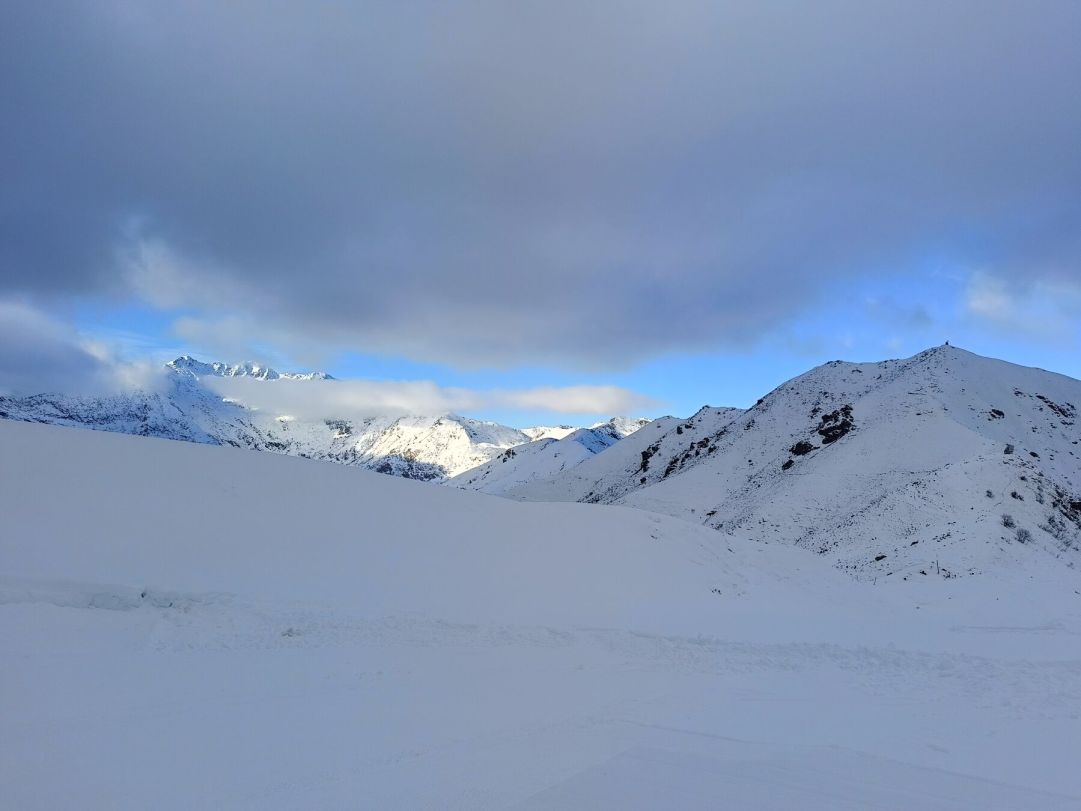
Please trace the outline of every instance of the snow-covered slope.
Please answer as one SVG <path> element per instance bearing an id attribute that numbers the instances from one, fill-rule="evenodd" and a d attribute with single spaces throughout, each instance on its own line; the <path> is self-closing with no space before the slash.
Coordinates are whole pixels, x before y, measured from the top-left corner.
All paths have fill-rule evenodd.
<path id="1" fill-rule="evenodd" d="M 858 577 L 907 579 L 974 574 L 1005 565 L 1011 548 L 1020 545 L 1072 567 L 1081 561 L 1081 426 L 1078 421 L 1081 381 L 980 356 L 945 345 L 904 360 L 865 364 L 832 362 L 789 381 L 715 431 L 672 433 L 642 456 L 637 482 L 626 468 L 588 483 L 581 479 L 585 464 L 568 476 L 510 492 L 517 497 L 584 500 L 626 504 L 688 518 L 725 531 L 761 540 L 794 544 L 817 553 Z M 606 453 L 592 461 L 604 466 Z"/>
<path id="2" fill-rule="evenodd" d="M 589 428 L 574 430 L 558 438 L 541 438 L 526 444 L 507 449 L 491 461 L 452 478 L 449 483 L 464 489 L 478 490 L 492 494 L 504 494 L 522 485 L 548 479 L 577 466 L 635 433 L 650 421 L 643 419 L 614 418 Z"/>
<path id="3" fill-rule="evenodd" d="M 0 673 L 0 785 L 11 808 L 456 808 L 463 809 L 710 808 L 1065 809 L 1081 808 L 1075 741 L 1081 698 L 1081 607 L 1076 573 L 1012 545 L 1013 564 L 989 579 L 930 579 L 900 587 L 852 581 L 806 550 L 752 541 L 665 516 L 604 505 L 523 503 L 268 454 L 0 420 L 0 632 L 5 658 Z"/>
<path id="4" fill-rule="evenodd" d="M 553 590 L 582 593 L 575 619 L 646 627 L 678 617 L 691 618 L 711 605 L 712 588 L 732 593 L 749 588 L 722 535 L 673 519 L 628 509 L 570 504 L 522 504 L 449 488 L 433 488 L 359 470 L 220 448 L 0 421 L 0 449 L 6 462 L 0 471 L 5 531 L 0 542 L 2 571 L 37 578 L 85 577 L 93 581 L 185 586 L 204 591 L 231 589 L 250 577 L 247 595 L 271 598 L 309 599 L 323 594 L 376 615 L 416 612 L 465 622 L 496 614 L 508 621 L 540 623 L 556 620 L 566 607 L 550 600 Z M 666 605 L 662 617 L 646 593 L 626 594 L 620 581 L 666 571 L 653 586 Z M 783 559 L 782 570 L 804 562 L 796 550 L 781 550 L 764 557 L 748 547 L 753 560 Z M 687 603 L 676 610 L 665 579 L 688 585 Z M 592 553 L 576 549 L 583 538 L 596 538 Z"/>
<path id="5" fill-rule="evenodd" d="M 0 418 L 37 422 L 254 449 L 365 467 L 383 473 L 424 480 L 439 480 L 482 464 L 507 448 L 530 441 L 527 435 L 513 428 L 454 415 L 305 420 L 261 411 L 224 399 L 201 381 L 208 377 L 251 377 L 268 386 L 334 386 L 334 379 L 322 372 L 288 373 L 250 363 L 234 365 L 200 362 L 186 355 L 169 363 L 161 390 L 132 392 L 108 397 L 77 397 L 49 394 L 20 398 L 0 397 Z"/>
<path id="6" fill-rule="evenodd" d="M 732 421 L 744 412 L 736 408 L 717 408 L 705 406 L 689 419 L 665 417 L 646 424 L 629 439 L 564 473 L 523 483 L 504 492 L 509 496 L 526 500 L 612 502 L 627 493 L 651 482 L 660 481 L 687 464 L 711 453 L 710 447 Z"/>

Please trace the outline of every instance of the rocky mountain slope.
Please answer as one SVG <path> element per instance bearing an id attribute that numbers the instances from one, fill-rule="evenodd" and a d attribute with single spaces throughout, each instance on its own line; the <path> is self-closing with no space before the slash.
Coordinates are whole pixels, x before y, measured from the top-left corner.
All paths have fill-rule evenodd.
<path id="1" fill-rule="evenodd" d="M 0 396 L 0 418 L 4 418 L 267 451 L 364 467 L 379 472 L 415 479 L 439 481 L 485 463 L 510 448 L 530 442 L 534 435 L 544 435 L 554 429 L 519 429 L 454 415 L 383 417 L 349 419 L 305 420 L 251 409 L 224 399 L 201 381 L 210 377 L 247 377 L 269 385 L 334 385 L 333 378 L 323 372 L 290 373 L 251 363 L 239 364 L 205 363 L 185 355 L 169 363 L 163 383 L 156 391 L 136 391 L 112 396 L 86 397 L 46 394 L 17 398 Z M 612 432 L 629 429 L 630 421 L 611 421 Z"/>
<path id="2" fill-rule="evenodd" d="M 624 504 L 685 518 L 760 541 L 792 544 L 814 551 L 860 579 L 951 577 L 975 574 L 999 564 L 1011 548 L 1024 545 L 1073 567 L 1081 562 L 1081 429 L 1078 422 L 1081 381 L 980 356 L 944 345 L 907 359 L 862 364 L 834 361 L 783 384 L 745 412 L 703 412 L 666 430 L 632 458 L 630 442 L 605 452 L 565 474 L 510 489 L 508 496 L 533 500 L 569 500 Z M 641 445 L 650 434 L 648 426 L 639 433 Z"/>

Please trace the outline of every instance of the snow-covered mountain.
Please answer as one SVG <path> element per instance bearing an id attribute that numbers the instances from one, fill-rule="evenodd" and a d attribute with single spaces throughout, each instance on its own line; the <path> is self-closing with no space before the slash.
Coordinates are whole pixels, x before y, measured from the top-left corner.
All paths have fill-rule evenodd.
<path id="1" fill-rule="evenodd" d="M 453 415 L 346 418 L 310 420 L 248 408 L 223 396 L 204 383 L 205 378 L 249 378 L 266 385 L 334 386 L 337 382 L 325 372 L 282 372 L 251 362 L 239 364 L 207 363 L 185 355 L 167 363 L 164 381 L 153 391 L 140 390 L 109 396 L 85 397 L 54 394 L 0 398 L 0 418 L 45 423 L 267 451 L 358 466 L 382 473 L 437 482 L 484 464 L 507 449 L 529 443 L 534 436 L 554 429 L 517 429 L 495 423 Z M 635 420 L 616 418 L 591 430 L 617 437 L 633 429 Z"/>
<path id="2" fill-rule="evenodd" d="M 500 494 L 525 500 L 614 502 L 622 495 L 649 483 L 662 480 L 690 460 L 709 453 L 709 440 L 717 436 L 744 411 L 737 408 L 705 406 L 689 419 L 663 417 L 645 425 L 618 445 L 581 459 L 580 464 L 545 477 L 521 478 L 520 482 L 504 490 Z M 656 459 L 665 459 L 665 464 L 657 464 Z"/>
<path id="3" fill-rule="evenodd" d="M 583 501 L 622 504 L 690 519 L 726 532 L 808 548 L 859 578 L 910 578 L 967 576 L 1001 564 L 1010 548 L 1026 545 L 1071 567 L 1081 562 L 1081 429 L 1078 424 L 1081 382 L 1056 374 L 982 357 L 944 345 L 907 359 L 863 364 L 834 361 L 783 384 L 745 412 L 704 409 L 688 421 L 660 426 L 652 443 L 650 428 L 564 473 L 509 488 L 505 494 L 519 499 Z"/>
<path id="4" fill-rule="evenodd" d="M 558 438 L 550 435 L 526 444 L 508 448 L 491 461 L 453 477 L 449 483 L 462 488 L 502 495 L 519 486 L 548 479 L 571 469 L 620 442 L 650 422 L 645 419 L 614 418 L 587 428 L 572 430 Z"/>
<path id="5" fill-rule="evenodd" d="M 560 425 L 558 426 L 535 426 L 522 429 L 525 434 L 533 441 L 551 438 L 552 439 L 561 439 L 578 429 L 574 426 L 566 425 Z"/>
<path id="6" fill-rule="evenodd" d="M 188 355 L 184 355 L 175 359 L 166 365 L 177 372 L 186 373 L 195 377 L 213 376 L 220 377 L 250 377 L 262 380 L 286 379 L 291 380 L 334 380 L 332 376 L 324 372 L 288 372 L 280 373 L 274 369 L 254 362 L 247 362 L 231 365 L 219 362 L 210 363 L 202 362 Z"/>

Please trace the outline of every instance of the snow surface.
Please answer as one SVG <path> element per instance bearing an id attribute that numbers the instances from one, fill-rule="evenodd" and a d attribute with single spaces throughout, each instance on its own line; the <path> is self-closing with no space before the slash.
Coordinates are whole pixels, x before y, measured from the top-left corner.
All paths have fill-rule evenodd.
<path id="1" fill-rule="evenodd" d="M 1081 786 L 1075 751 L 1081 722 L 1081 588 L 1076 571 L 1038 550 L 1013 545 L 1011 563 L 976 578 L 858 581 L 833 568 L 827 558 L 787 544 L 764 543 L 644 510 L 578 503 L 525 503 L 281 456 L 0 420 L 0 638 L 6 657 L 0 672 L 0 783 L 7 808 L 685 808 L 1080 809 Z"/>

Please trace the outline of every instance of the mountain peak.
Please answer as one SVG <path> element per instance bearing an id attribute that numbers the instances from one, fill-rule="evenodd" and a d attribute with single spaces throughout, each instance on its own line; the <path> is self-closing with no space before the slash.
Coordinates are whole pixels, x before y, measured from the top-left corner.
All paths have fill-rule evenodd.
<path id="1" fill-rule="evenodd" d="M 165 365 L 175 371 L 198 377 L 205 376 L 230 377 L 249 377 L 261 380 L 287 379 L 292 380 L 334 380 L 332 376 L 324 372 L 285 372 L 281 373 L 270 367 L 253 361 L 231 364 L 216 362 L 209 363 L 200 361 L 187 354 L 175 359 Z"/>
<path id="2" fill-rule="evenodd" d="M 592 429 L 602 429 L 610 431 L 617 438 L 622 439 L 638 430 L 652 420 L 645 418 L 634 418 L 622 416 L 614 416 L 605 421 L 596 423 L 589 428 Z"/>

